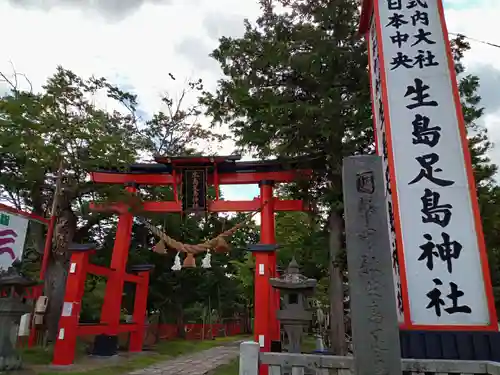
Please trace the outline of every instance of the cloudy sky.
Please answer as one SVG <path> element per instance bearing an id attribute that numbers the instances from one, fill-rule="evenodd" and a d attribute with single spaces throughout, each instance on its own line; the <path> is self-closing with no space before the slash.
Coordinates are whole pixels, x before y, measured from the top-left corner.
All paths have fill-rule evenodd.
<path id="1" fill-rule="evenodd" d="M 217 64 L 207 56 L 217 45 L 219 36 L 238 36 L 243 33 L 243 18 L 255 19 L 259 12 L 256 0 L 0 0 L 0 23 L 3 27 L 2 53 L 0 59 L 0 71 L 7 73 L 12 71 L 11 62 L 17 71 L 26 74 L 35 86 L 39 87 L 53 73 L 56 66 L 61 65 L 83 76 L 94 75 L 105 76 L 122 87 L 139 95 L 142 110 L 145 116 L 161 108 L 160 95 L 167 91 L 174 94 L 181 90 L 186 79 L 193 78 L 202 78 L 208 88 L 213 88 L 221 73 Z M 500 165 L 500 49 L 472 42 L 472 51 L 466 57 L 468 71 L 480 76 L 482 85 L 481 91 L 486 109 L 485 123 L 489 130 L 492 140 L 499 145 L 492 154 L 493 159 Z M 445 8 L 449 31 L 500 44 L 500 33 L 491 32 L 500 18 L 500 0 L 445 0 Z M 226 197 L 234 199 L 252 198 L 258 189 L 239 189 L 234 187 L 225 190 Z M 171 72 L 178 78 L 174 83 L 168 76 Z"/>

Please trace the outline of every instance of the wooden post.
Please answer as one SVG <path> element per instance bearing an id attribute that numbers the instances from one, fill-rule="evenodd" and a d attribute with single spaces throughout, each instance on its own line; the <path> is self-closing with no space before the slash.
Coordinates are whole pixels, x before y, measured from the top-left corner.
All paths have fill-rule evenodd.
<path id="1" fill-rule="evenodd" d="M 356 375 L 402 375 L 400 351 L 399 330 L 395 303 L 396 299 L 393 285 L 392 264 L 388 223 L 385 204 L 384 183 L 382 160 L 380 156 L 365 155 L 345 158 L 343 168 L 344 200 L 346 229 L 347 257 L 349 277 L 351 316 Z"/>

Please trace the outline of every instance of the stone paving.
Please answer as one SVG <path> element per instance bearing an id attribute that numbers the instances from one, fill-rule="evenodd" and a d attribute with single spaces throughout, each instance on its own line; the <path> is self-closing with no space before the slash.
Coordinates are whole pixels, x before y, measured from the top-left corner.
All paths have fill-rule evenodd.
<path id="1" fill-rule="evenodd" d="M 129 373 L 129 375 L 204 375 L 222 365 L 228 364 L 239 356 L 239 345 L 241 341 L 239 341 L 216 347 L 203 351 L 178 357 L 173 359 L 158 363 L 149 367 Z"/>

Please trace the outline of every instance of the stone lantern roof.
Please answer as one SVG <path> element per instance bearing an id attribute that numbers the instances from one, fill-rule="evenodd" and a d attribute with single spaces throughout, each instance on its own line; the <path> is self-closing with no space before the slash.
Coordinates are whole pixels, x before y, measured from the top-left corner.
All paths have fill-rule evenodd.
<path id="1" fill-rule="evenodd" d="M 317 283 L 316 279 L 310 279 L 300 273 L 299 267 L 297 262 L 294 257 L 289 264 L 287 269 L 283 275 L 279 278 L 271 278 L 270 281 L 271 286 L 277 289 L 284 290 L 311 290 L 315 288 Z"/>
<path id="2" fill-rule="evenodd" d="M 14 265 L 5 270 L 0 270 L 0 289 L 5 291 L 9 291 L 6 297 L 14 297 L 14 294 L 16 294 L 21 297 L 26 290 L 26 289 L 39 283 L 37 281 L 26 277 L 21 273 L 17 269 L 16 265 Z"/>
<path id="3" fill-rule="evenodd" d="M 0 287 L 30 287 L 36 285 L 37 281 L 27 278 L 24 276 L 13 267 L 9 267 L 7 270 L 0 271 Z"/>

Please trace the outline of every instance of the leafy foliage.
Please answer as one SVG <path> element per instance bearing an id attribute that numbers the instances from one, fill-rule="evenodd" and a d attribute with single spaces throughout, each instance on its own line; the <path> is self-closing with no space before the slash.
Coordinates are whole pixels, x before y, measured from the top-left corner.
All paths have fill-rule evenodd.
<path id="1" fill-rule="evenodd" d="M 49 216 L 54 199 L 58 218 L 46 282 L 46 291 L 49 296 L 49 330 L 55 332 L 60 312 L 69 257 L 67 247 L 70 242 L 96 242 L 101 249 L 94 257 L 93 262 L 108 266 L 111 258 L 117 221 L 115 216 L 89 212 L 89 202 L 93 200 L 126 200 L 122 187 L 98 186 L 89 182 L 88 172 L 100 168 L 119 168 L 159 153 L 178 155 L 197 152 L 196 146 L 201 142 L 219 141 L 226 138 L 201 127 L 198 118 L 200 112 L 198 105 L 186 106 L 183 101 L 187 94 L 203 89 L 202 81 L 191 82 L 176 102 L 168 94 L 163 97 L 164 107 L 148 120 L 140 119 L 137 113 L 137 97 L 101 78 L 83 78 L 59 66 L 39 92 L 23 91 L 16 86 L 16 79 L 8 80 L 12 89 L 0 98 L 0 197 L 20 209 L 26 209 L 43 216 Z M 151 312 L 175 312 L 182 317 L 182 311 L 201 303 L 208 306 L 208 299 L 221 316 L 232 316 L 242 308 L 233 304 L 239 289 L 225 275 L 233 271 L 228 260 L 242 258 L 242 251 L 227 255 L 214 255 L 212 270 L 196 269 L 175 273 L 170 270 L 173 256 L 160 256 L 150 251 L 156 240 L 139 224 L 135 224 L 129 260 L 129 264 L 153 263 L 156 267 L 152 278 L 149 308 Z M 186 242 L 198 243 L 220 232 L 224 221 L 215 216 L 206 221 L 191 217 L 181 220 L 177 214 L 148 218 L 158 225 L 164 226 L 173 237 Z M 87 282 L 82 314 L 82 319 L 94 321 L 98 318 L 106 285 L 101 278 L 90 277 Z M 29 246 L 29 268 L 33 274 L 39 266 L 45 233 L 42 226 L 30 225 Z M 144 187 L 140 190 L 144 199 L 172 200 L 172 189 Z M 234 234 L 233 242 L 240 248 L 254 235 L 253 228 Z M 133 288 L 127 287 L 123 313 L 131 313 Z M 62 165 L 61 191 L 55 196 L 56 175 Z M 230 219 L 225 225 L 233 225 L 238 218 Z M 201 319 L 196 312 L 189 319 Z M 98 107 L 104 101 L 107 107 Z"/>
<path id="2" fill-rule="evenodd" d="M 341 200 L 340 168 L 343 156 L 369 151 L 372 144 L 372 128 L 366 45 L 357 33 L 358 17 L 358 2 L 354 0 L 330 1 L 298 1 L 276 0 L 260 2 L 262 13 L 255 26 L 246 21 L 246 32 L 242 38 L 221 38 L 219 47 L 211 54 L 219 63 L 226 77 L 221 80 L 215 93 L 205 93 L 201 101 L 207 108 L 207 113 L 213 117 L 214 125 L 227 122 L 235 135 L 237 143 L 242 149 L 252 151 L 259 156 L 293 156 L 325 153 L 326 164 L 318 169 L 318 184 L 312 186 L 327 206 L 337 205 Z M 287 11 L 275 11 L 274 7 L 286 6 Z"/>
<path id="3" fill-rule="evenodd" d="M 306 186 L 319 204 L 340 218 L 342 214 L 342 194 L 341 167 L 343 157 L 363 153 L 372 153 L 374 148 L 367 65 L 366 45 L 357 33 L 359 1 L 350 0 L 329 1 L 293 0 L 262 0 L 261 14 L 255 25 L 245 22 L 246 33 L 240 38 L 221 38 L 218 48 L 211 55 L 220 64 L 225 76 L 220 80 L 215 93 L 205 93 L 201 99 L 213 121 L 213 126 L 223 123 L 229 123 L 238 144 L 244 150 L 253 152 L 259 156 L 293 156 L 322 153 L 325 157 L 324 166 L 317 169 L 317 177 L 311 186 Z M 470 47 L 461 35 L 451 42 L 456 67 L 459 78 L 459 87 L 469 139 L 469 144 L 494 285 L 500 285 L 498 238 L 498 188 L 494 178 L 498 168 L 487 156 L 491 147 L 486 130 L 479 122 L 484 110 L 480 106 L 480 98 L 477 93 L 479 78 L 466 74 L 461 59 Z M 287 244 L 280 255 L 284 259 L 293 253 L 304 261 L 304 271 L 312 276 L 327 268 L 328 257 L 315 259 L 317 268 L 309 268 L 310 250 L 317 248 L 309 243 L 311 235 L 300 220 L 300 215 L 287 214 L 278 216 L 278 232 L 281 224 L 285 227 L 279 242 Z M 329 244 L 324 240 L 321 225 L 312 229 L 321 254 Z M 328 228 L 324 219 L 323 230 L 337 235 L 337 244 L 343 244 L 342 233 L 344 228 Z M 289 189 L 285 192 L 301 198 L 300 189 Z M 341 266 L 344 257 L 342 252 L 338 252 L 335 261 Z"/>
<path id="4" fill-rule="evenodd" d="M 494 145 L 489 141 L 487 129 L 478 122 L 483 115 L 484 109 L 481 105 L 481 98 L 477 93 L 480 83 L 478 77 L 471 75 L 464 75 L 466 69 L 461 62 L 465 52 L 469 50 L 470 46 L 463 36 L 459 35 L 452 42 L 452 50 L 454 58 L 456 71 L 460 78 L 459 87 L 462 103 L 463 113 L 469 136 L 469 146 L 476 184 L 477 193 L 485 240 L 489 258 L 490 272 L 494 289 L 497 308 L 500 304 L 500 244 L 499 240 L 500 226 L 500 189 L 495 179 L 499 167 L 493 163 L 487 155 Z"/>

